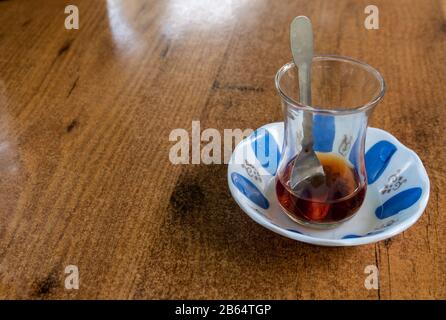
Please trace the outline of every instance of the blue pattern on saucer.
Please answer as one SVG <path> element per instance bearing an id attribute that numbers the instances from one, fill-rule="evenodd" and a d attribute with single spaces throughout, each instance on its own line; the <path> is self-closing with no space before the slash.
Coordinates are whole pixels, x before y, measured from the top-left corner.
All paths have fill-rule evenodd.
<path id="1" fill-rule="evenodd" d="M 346 235 L 341 238 L 344 239 L 350 239 L 359 238 L 362 236 L 354 234 L 348 234 L 350 235 Z"/>
<path id="2" fill-rule="evenodd" d="M 249 180 L 243 176 L 237 173 L 233 172 L 231 175 L 232 182 L 237 188 L 239 190 L 249 199 L 254 203 L 260 207 L 264 209 L 269 209 L 269 202 L 266 198 L 254 184 Z"/>
<path id="3" fill-rule="evenodd" d="M 294 229 L 287 229 L 288 231 L 300 234 L 304 234 L 303 233 Z"/>
<path id="4" fill-rule="evenodd" d="M 377 143 L 370 148 L 367 152 L 365 156 L 365 162 L 367 174 L 368 182 L 369 185 L 372 184 L 379 178 L 386 168 L 397 149 L 396 146 L 389 142 L 384 140 Z"/>
<path id="5" fill-rule="evenodd" d="M 364 237 L 378 234 L 379 233 L 383 231 L 381 230 L 377 230 L 368 233 L 364 235 L 350 234 L 344 236 L 340 239 L 352 239 Z"/>
<path id="6" fill-rule="evenodd" d="M 403 210 L 408 208 L 417 202 L 420 198 L 422 193 L 422 189 L 418 187 L 408 189 L 397 194 L 386 201 L 382 206 L 378 207 L 375 211 L 376 217 L 380 219 L 385 219 L 392 216 L 397 214 Z"/>

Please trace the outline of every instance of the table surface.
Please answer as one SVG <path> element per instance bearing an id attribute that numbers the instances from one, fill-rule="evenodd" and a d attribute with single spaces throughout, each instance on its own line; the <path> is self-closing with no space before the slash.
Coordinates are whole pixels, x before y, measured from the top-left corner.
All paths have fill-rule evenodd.
<path id="1" fill-rule="evenodd" d="M 164 1 L 123 0 L 23 1 L 0 1 L 0 297 L 45 299 L 74 298 L 136 299 L 157 298 L 279 298 L 291 299 L 328 298 L 394 299 L 403 298 L 446 298 L 446 235 L 445 230 L 446 176 L 442 162 L 446 157 L 444 126 L 446 119 L 446 1 L 425 0 L 401 1 L 374 0 L 379 9 L 379 30 L 366 30 L 364 9 L 371 1 L 247 1 L 174 0 Z M 431 183 L 430 199 L 425 213 L 413 227 L 389 240 L 359 247 L 339 248 L 318 247 L 289 240 L 259 226 L 240 210 L 231 197 L 227 186 L 226 165 L 174 165 L 169 162 L 170 131 L 182 127 L 190 133 L 192 120 L 200 120 L 201 129 L 253 128 L 282 119 L 280 103 L 273 82 L 276 70 L 290 59 L 288 27 L 295 15 L 308 15 L 313 20 L 316 52 L 351 56 L 368 62 L 382 72 L 388 85 L 387 94 L 372 117 L 370 125 L 389 131 L 420 156 L 427 169 Z M 80 30 L 67 30 L 64 26 L 66 4 L 77 4 L 80 15 Z M 380 290 L 367 290 L 364 286 L 366 265 L 377 265 L 380 272 Z M 80 281 L 79 290 L 67 290 L 64 286 L 66 265 L 78 265 Z"/>

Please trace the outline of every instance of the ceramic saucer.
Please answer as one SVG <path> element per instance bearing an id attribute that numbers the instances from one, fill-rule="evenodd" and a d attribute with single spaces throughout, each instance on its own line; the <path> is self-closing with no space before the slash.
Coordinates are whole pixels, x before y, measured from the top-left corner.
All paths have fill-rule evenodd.
<path id="1" fill-rule="evenodd" d="M 366 167 L 368 179 L 368 185 L 365 199 L 358 213 L 352 218 L 333 229 L 323 230 L 314 229 L 295 223 L 283 212 L 278 202 L 275 191 L 275 178 L 278 161 L 267 161 L 266 156 L 276 160 L 280 159 L 280 154 L 283 138 L 283 122 L 268 124 L 260 128 L 237 145 L 228 164 L 228 183 L 232 196 L 244 212 L 261 225 L 277 233 L 289 238 L 308 243 L 325 246 L 351 246 L 372 243 L 392 237 L 406 230 L 420 218 L 428 202 L 430 187 L 428 175 L 421 161 L 414 151 L 407 148 L 388 132 L 374 128 L 368 128 L 366 139 Z M 346 140 L 342 133 L 333 132 L 333 148 L 349 149 L 345 145 Z"/>

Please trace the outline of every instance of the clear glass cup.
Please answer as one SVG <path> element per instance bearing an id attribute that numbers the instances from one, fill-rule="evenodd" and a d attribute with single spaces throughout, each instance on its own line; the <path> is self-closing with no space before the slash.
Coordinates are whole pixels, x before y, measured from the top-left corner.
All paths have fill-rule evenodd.
<path id="1" fill-rule="evenodd" d="M 322 228 L 333 227 L 350 218 L 358 211 L 364 201 L 367 185 L 367 179 L 365 167 L 365 143 L 368 118 L 385 93 L 385 83 L 381 74 L 368 64 L 346 57 L 328 55 L 314 57 L 311 72 L 312 102 L 311 106 L 300 103 L 299 93 L 298 70 L 292 61 L 277 71 L 275 82 L 281 98 L 284 116 L 284 136 L 281 159 L 276 177 L 276 193 L 280 204 L 289 217 L 301 224 Z M 295 158 L 302 148 L 303 126 L 304 113 L 312 115 L 314 149 L 323 167 L 325 175 L 325 182 L 318 186 L 310 183 L 304 188 L 292 189 L 289 182 L 291 171 Z"/>

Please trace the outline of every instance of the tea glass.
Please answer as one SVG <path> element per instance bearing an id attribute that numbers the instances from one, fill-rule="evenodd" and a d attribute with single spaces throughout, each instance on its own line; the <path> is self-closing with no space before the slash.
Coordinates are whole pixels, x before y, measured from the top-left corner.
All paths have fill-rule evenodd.
<path id="1" fill-rule="evenodd" d="M 358 212 L 364 200 L 367 187 L 367 174 L 365 168 L 365 142 L 369 117 L 384 95 L 386 88 L 382 75 L 375 69 L 366 63 L 347 57 L 328 55 L 314 56 L 311 71 L 312 105 L 300 104 L 298 70 L 292 61 L 278 70 L 275 80 L 276 87 L 281 98 L 284 117 L 284 136 L 281 158 L 276 177 L 276 193 L 280 204 L 288 216 L 298 223 L 317 228 L 327 228 L 334 227 L 352 217 Z M 303 127 L 303 120 L 308 118 L 309 113 L 313 120 L 313 147 L 324 169 L 325 180 L 322 186 L 308 186 L 308 188 L 293 189 L 290 185 L 290 174 L 295 158 L 302 149 Z"/>

